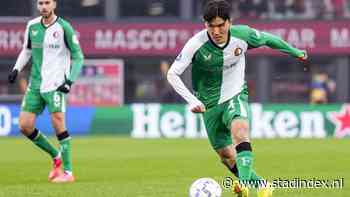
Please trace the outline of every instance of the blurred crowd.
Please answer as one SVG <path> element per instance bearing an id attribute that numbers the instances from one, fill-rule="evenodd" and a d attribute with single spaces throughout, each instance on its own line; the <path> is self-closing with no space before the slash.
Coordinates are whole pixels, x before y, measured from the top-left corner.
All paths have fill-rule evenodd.
<path id="1" fill-rule="evenodd" d="M 350 0 L 226 0 L 232 3 L 232 15 L 234 19 L 268 19 L 277 20 L 300 19 L 321 19 L 325 20 L 338 19 L 350 19 Z M 120 0 L 114 5 L 118 7 L 120 18 L 127 17 L 180 17 L 181 13 L 180 1 L 172 0 Z M 67 17 L 104 17 L 107 3 L 113 0 L 58 0 L 58 13 Z M 0 10 L 0 16 L 29 16 L 33 14 L 28 7 L 32 6 L 31 1 L 15 0 L 3 1 Z M 193 6 L 193 16 L 201 17 L 202 13 L 202 7 L 209 0 L 185 0 Z M 137 4 L 137 9 L 134 8 Z"/>
<path id="2" fill-rule="evenodd" d="M 233 18 L 248 19 L 272 19 L 276 20 L 293 19 L 324 19 L 328 20 L 337 18 L 350 18 L 350 0 L 231 0 L 233 7 Z"/>

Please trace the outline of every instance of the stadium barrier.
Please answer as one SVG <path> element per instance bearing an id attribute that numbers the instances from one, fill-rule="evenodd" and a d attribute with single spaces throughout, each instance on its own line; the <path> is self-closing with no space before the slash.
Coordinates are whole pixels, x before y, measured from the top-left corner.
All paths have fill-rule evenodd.
<path id="1" fill-rule="evenodd" d="M 139 104 L 125 105 L 121 107 L 69 107 L 67 110 L 67 126 L 73 135 L 102 135 L 100 134 L 129 136 L 137 138 L 206 138 L 206 131 L 200 116 L 191 113 L 186 105 L 144 104 Z M 251 136 L 254 138 L 319 138 L 332 137 L 341 138 L 350 136 L 350 105 L 344 104 L 315 105 L 301 104 L 264 104 L 254 103 L 250 105 L 252 118 L 251 121 Z M 18 127 L 18 118 L 20 109 L 20 105 L 8 104 L 0 104 L 0 136 L 13 136 L 20 135 Z M 37 127 L 48 135 L 53 134 L 53 129 L 50 123 L 50 119 L 46 110 L 37 120 Z"/>

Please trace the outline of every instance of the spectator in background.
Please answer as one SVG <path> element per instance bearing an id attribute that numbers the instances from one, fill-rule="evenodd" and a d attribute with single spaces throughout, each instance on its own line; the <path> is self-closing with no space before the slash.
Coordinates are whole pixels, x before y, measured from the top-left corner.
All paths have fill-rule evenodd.
<path id="1" fill-rule="evenodd" d="M 96 15 L 96 9 L 98 9 L 100 2 L 100 0 L 81 0 L 81 4 L 80 5 L 84 10 L 85 15 L 90 16 L 90 15 L 92 16 Z"/>
<path id="2" fill-rule="evenodd" d="M 344 7 L 343 5 L 344 13 L 344 17 L 346 18 L 350 18 L 350 0 L 344 0 Z"/>
<path id="3" fill-rule="evenodd" d="M 240 15 L 241 18 L 246 18 L 263 19 L 267 18 L 268 14 L 268 2 L 265 0 L 241 0 L 239 1 L 239 5 L 238 7 L 241 14 Z"/>
<path id="4" fill-rule="evenodd" d="M 253 4 L 253 0 L 239 0 L 239 6 L 238 6 L 240 14 L 240 17 L 243 18 L 250 17 L 248 18 L 254 17 L 256 16 L 255 9 L 254 11 Z"/>
<path id="5" fill-rule="evenodd" d="M 269 10 L 268 1 L 266 0 L 254 0 L 254 6 L 257 12 L 258 17 L 261 19 L 266 19 L 268 16 Z"/>
<path id="6" fill-rule="evenodd" d="M 271 18 L 276 19 L 281 19 L 285 18 L 285 14 L 287 10 L 286 3 L 285 1 L 277 0 L 272 0 L 272 3 Z"/>
<path id="7" fill-rule="evenodd" d="M 165 11 L 164 4 L 164 3 L 160 1 L 154 1 L 150 3 L 148 9 L 148 15 L 151 16 L 160 16 L 164 15 L 164 9 Z"/>
<path id="8" fill-rule="evenodd" d="M 310 102 L 313 104 L 322 104 L 327 103 L 331 100 L 331 96 L 335 93 L 336 87 L 334 80 L 330 79 L 327 73 L 323 71 L 320 71 L 315 73 L 312 77 L 311 87 L 310 98 Z"/>
<path id="9" fill-rule="evenodd" d="M 305 6 L 305 4 L 303 0 L 289 0 L 285 1 L 285 3 L 287 15 L 289 15 L 293 16 L 304 12 L 305 10 L 304 4 Z"/>
<path id="10" fill-rule="evenodd" d="M 327 1 L 333 2 L 334 12 L 334 17 L 337 18 L 343 18 L 345 13 L 346 5 L 346 1 L 348 0 L 329 0 Z"/>
<path id="11" fill-rule="evenodd" d="M 177 1 L 158 0 L 148 0 L 147 3 L 146 16 L 155 16 L 153 17 L 161 16 L 170 17 L 174 16 L 178 16 L 178 5 L 179 5 Z"/>
<path id="12" fill-rule="evenodd" d="M 319 1 L 308 1 L 311 6 L 314 20 L 315 19 L 333 19 L 335 15 L 335 1 L 333 0 L 321 0 Z"/>

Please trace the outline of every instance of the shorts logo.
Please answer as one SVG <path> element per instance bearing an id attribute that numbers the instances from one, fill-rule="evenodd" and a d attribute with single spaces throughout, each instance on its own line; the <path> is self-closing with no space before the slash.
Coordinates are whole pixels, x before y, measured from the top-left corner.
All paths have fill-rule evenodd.
<path id="1" fill-rule="evenodd" d="M 238 56 L 242 54 L 243 50 L 239 47 L 237 48 L 235 48 L 234 53 L 235 56 Z"/>

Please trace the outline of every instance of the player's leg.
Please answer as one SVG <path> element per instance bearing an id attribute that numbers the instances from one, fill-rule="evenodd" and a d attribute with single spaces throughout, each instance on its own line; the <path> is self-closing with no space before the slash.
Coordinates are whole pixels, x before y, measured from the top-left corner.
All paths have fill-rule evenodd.
<path id="1" fill-rule="evenodd" d="M 223 111 L 222 107 L 219 105 L 207 110 L 203 115 L 204 125 L 205 125 L 208 136 L 209 141 L 214 150 L 216 151 L 220 158 L 223 164 L 231 171 L 236 175 L 236 170 L 234 170 L 235 160 L 235 155 L 230 134 L 230 133 L 225 127 L 222 123 L 221 118 Z"/>
<path id="2" fill-rule="evenodd" d="M 253 157 L 252 150 L 249 138 L 249 124 L 247 120 L 246 119 L 242 119 L 238 118 L 240 119 L 234 119 L 231 124 L 231 131 L 234 141 L 235 147 L 237 154 L 236 158 L 237 164 L 238 169 L 240 176 L 239 175 L 240 180 L 251 180 L 252 178 L 253 164 Z"/>
<path id="3" fill-rule="evenodd" d="M 249 124 L 248 119 L 249 115 L 248 98 L 248 94 L 247 89 L 245 89 L 237 95 L 225 103 L 224 106 L 223 121 L 227 128 L 230 132 L 235 146 L 236 154 L 236 163 L 239 173 L 239 179 L 242 180 L 249 181 L 256 178 L 253 169 L 253 156 L 249 136 Z"/>
<path id="4" fill-rule="evenodd" d="M 64 172 L 62 175 L 53 179 L 53 182 L 70 182 L 74 181 L 73 173 L 72 169 L 71 148 L 71 138 L 65 124 L 65 107 L 66 105 L 65 94 L 57 91 L 52 92 L 44 93 L 42 95 L 48 107 L 48 109 L 51 115 L 51 121 L 56 133 L 56 135 L 60 145 L 60 151 L 62 156 Z"/>
<path id="5" fill-rule="evenodd" d="M 234 143 L 236 146 L 236 150 L 237 154 L 236 159 L 240 182 L 244 180 L 245 184 L 250 184 L 250 187 L 254 187 L 258 188 L 258 197 L 271 197 L 272 195 L 273 189 L 269 183 L 265 181 L 259 176 L 257 176 L 253 168 L 253 157 L 251 145 L 249 135 L 249 124 L 247 119 L 243 118 L 237 118 L 232 121 L 231 126 L 231 130 L 233 138 Z"/>
<path id="6" fill-rule="evenodd" d="M 216 150 L 221 159 L 221 160 L 224 164 L 230 171 L 232 173 L 238 178 L 239 178 L 239 172 L 236 163 L 236 152 L 234 147 L 232 143 L 232 139 L 230 131 L 226 128 L 225 127 L 223 123 L 219 123 L 221 125 L 219 130 L 217 130 L 215 140 L 216 138 L 217 146 L 215 147 L 223 147 Z M 237 181 L 234 181 L 232 186 L 232 190 L 237 196 L 244 197 L 248 197 L 249 195 L 249 188 L 242 185 Z"/>
<path id="7" fill-rule="evenodd" d="M 236 160 L 236 152 L 235 148 L 233 144 L 230 145 L 224 148 L 217 150 L 216 150 L 223 164 L 238 178 L 239 178 L 238 167 L 237 169 Z M 260 180 L 261 178 L 257 175 L 255 171 L 253 169 L 252 174 L 252 180 Z"/>
<path id="8" fill-rule="evenodd" d="M 44 107 L 44 103 L 41 97 L 40 98 L 40 93 L 32 90 L 28 89 L 23 99 L 21 112 L 19 118 L 19 127 L 22 133 L 26 136 L 37 146 L 42 150 L 49 154 L 53 159 L 59 157 L 59 152 L 49 141 L 45 135 L 38 130 L 35 126 L 36 115 L 42 113 Z"/>
<path id="9" fill-rule="evenodd" d="M 222 163 L 238 178 L 239 177 L 238 170 L 236 164 L 235 157 L 236 155 L 235 150 L 233 144 L 232 144 L 223 148 L 216 150 L 217 153 L 221 159 Z"/>

